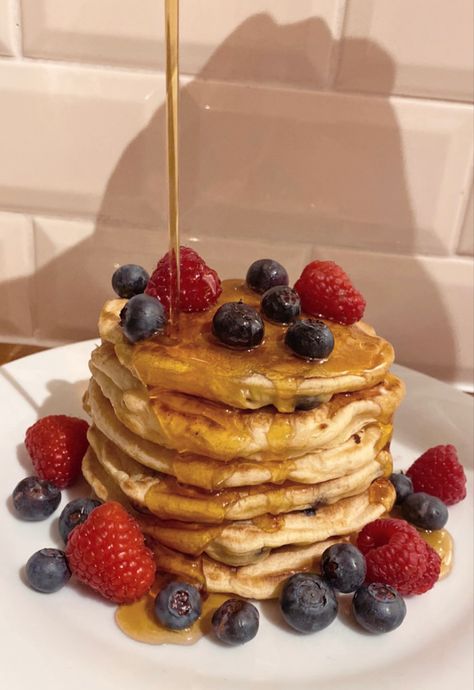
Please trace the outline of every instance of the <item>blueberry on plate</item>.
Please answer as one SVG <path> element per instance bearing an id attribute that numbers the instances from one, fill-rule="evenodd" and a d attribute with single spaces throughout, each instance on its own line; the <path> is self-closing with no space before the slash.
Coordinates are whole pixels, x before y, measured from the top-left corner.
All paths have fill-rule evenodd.
<path id="1" fill-rule="evenodd" d="M 45 519 L 51 515 L 57 508 L 61 499 L 61 494 L 60 490 L 48 481 L 39 479 L 38 477 L 32 476 L 24 479 L 16 486 L 13 492 L 13 504 L 20 517 L 26 520 L 33 521 L 37 521 Z"/>
<path id="2" fill-rule="evenodd" d="M 87 498 L 78 498 L 67 504 L 63 509 L 59 517 L 58 527 L 62 540 L 66 543 L 71 532 L 76 526 L 83 523 L 92 511 L 102 503 L 99 500 Z"/>
<path id="3" fill-rule="evenodd" d="M 71 576 L 71 572 L 64 552 L 60 550 L 51 548 L 44 548 L 33 554 L 29 559 L 26 565 L 26 575 L 28 582 L 33 589 L 43 593 L 52 593 L 58 591 L 67 583 Z"/>
<path id="4" fill-rule="evenodd" d="M 251 349 L 261 344 L 264 336 L 264 325 L 260 315 L 253 307 L 242 302 L 230 302 L 222 305 L 216 312 L 213 318 L 212 329 L 215 336 L 220 342 L 229 347 L 237 349 Z"/>
<path id="5" fill-rule="evenodd" d="M 392 473 L 389 479 L 396 491 L 396 500 L 395 502 L 397 505 L 402 503 L 407 496 L 413 493 L 413 485 L 412 481 L 409 477 L 402 473 Z"/>
<path id="6" fill-rule="evenodd" d="M 188 628 L 200 617 L 202 609 L 201 595 L 195 587 L 187 583 L 181 582 L 172 582 L 159 592 L 155 600 L 155 615 L 159 622 L 165 627 L 172 630 L 182 630 Z"/>
<path id="7" fill-rule="evenodd" d="M 385 633 L 393 630 L 400 626 L 404 619 L 406 614 L 406 604 L 395 588 L 381 583 L 370 583 L 372 584 L 362 586 L 357 590 L 353 598 L 352 607 L 354 615 L 358 623 L 366 630 L 373 633 Z"/>
<path id="8" fill-rule="evenodd" d="M 272 287 L 281 285 L 286 286 L 290 283 L 287 271 L 281 264 L 274 260 L 270 259 L 261 259 L 252 263 L 248 270 L 246 278 L 246 282 L 249 288 L 258 293 L 263 294 Z"/>
<path id="9" fill-rule="evenodd" d="M 127 264 L 119 267 L 114 273 L 112 277 L 112 285 L 113 289 L 119 297 L 128 299 L 136 295 L 144 293 L 149 280 L 149 275 L 142 266 L 131 264 Z"/>
<path id="10" fill-rule="evenodd" d="M 133 343 L 146 339 L 163 330 L 167 321 L 167 316 L 164 308 L 160 301 L 156 298 L 145 294 L 140 294 L 131 298 L 124 307 L 120 314 L 120 324 L 125 335 L 128 340 Z"/>
<path id="11" fill-rule="evenodd" d="M 334 590 L 325 580 L 315 573 L 299 573 L 289 578 L 283 586 L 279 601 L 282 614 L 286 622 L 296 630 L 302 633 L 312 633 L 323 629 L 333 622 L 337 614 L 338 604 Z"/>
<path id="12" fill-rule="evenodd" d="M 261 303 L 262 312 L 268 320 L 278 323 L 287 324 L 295 320 L 301 313 L 301 302 L 298 293 L 293 289 L 287 286 L 275 286 L 264 293 Z"/>
<path id="13" fill-rule="evenodd" d="M 286 345 L 298 356 L 310 360 L 320 360 L 327 359 L 334 349 L 334 337 L 328 326 L 321 321 L 316 319 L 305 319 L 295 322 L 289 326 L 286 334 L 285 341 Z"/>
<path id="14" fill-rule="evenodd" d="M 437 530 L 444 527 L 448 519 L 448 508 L 440 499 L 423 492 L 411 493 L 401 504 L 401 509 L 403 517 L 409 522 L 420 528 L 427 530 Z"/>
<path id="15" fill-rule="evenodd" d="M 321 571 L 323 576 L 331 585 L 335 589 L 343 593 L 348 593 L 353 592 L 364 583 L 366 572 L 366 563 L 364 555 L 360 552 L 358 548 L 348 543 L 333 544 L 323 552 L 321 559 Z"/>
<path id="16" fill-rule="evenodd" d="M 253 639 L 257 634 L 259 627 L 259 613 L 255 606 L 248 602 L 237 598 L 233 598 L 226 601 L 215 611 L 212 617 L 212 627 L 218 639 L 227 644 L 232 645 L 241 645 Z"/>

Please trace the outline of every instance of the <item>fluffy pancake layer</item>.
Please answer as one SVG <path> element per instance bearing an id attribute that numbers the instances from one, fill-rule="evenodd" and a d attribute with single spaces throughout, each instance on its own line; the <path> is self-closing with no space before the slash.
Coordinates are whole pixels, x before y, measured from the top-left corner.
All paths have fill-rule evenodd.
<path id="1" fill-rule="evenodd" d="M 224 461 L 239 457 L 254 460 L 277 460 L 293 458 L 325 448 L 335 447 L 366 426 L 378 422 L 389 425 L 395 410 L 403 396 L 404 386 L 398 378 L 389 373 L 384 381 L 367 390 L 335 395 L 330 401 L 309 412 L 277 413 L 272 407 L 254 411 L 223 407 L 209 401 L 166 390 L 147 389 L 119 362 L 111 345 L 103 344 L 92 353 L 90 365 L 93 378 L 112 405 L 116 416 L 124 426 L 143 439 L 183 453 L 193 453 Z"/>
<path id="2" fill-rule="evenodd" d="M 392 425 L 373 424 L 363 428 L 336 447 L 324 449 L 287 460 L 261 462 L 240 458 L 225 462 L 187 453 L 182 454 L 146 440 L 131 431 L 116 417 L 113 407 L 94 380 L 91 380 L 85 403 L 96 427 L 127 455 L 146 467 L 175 477 L 179 482 L 209 490 L 256 485 L 268 482 L 278 484 L 288 481 L 310 484 L 327 481 L 356 470 L 371 461 L 390 441 Z"/>
<path id="3" fill-rule="evenodd" d="M 385 458 L 370 460 L 355 471 L 330 480 L 310 485 L 304 485 L 287 482 L 281 485 L 267 484 L 208 492 L 179 482 L 175 478 L 154 471 L 138 463 L 121 450 L 93 425 L 88 434 L 90 444 L 103 468 L 133 504 L 149 511 L 161 519 L 217 524 L 231 520 L 245 520 L 269 513 L 273 515 L 311 508 L 315 505 L 327 505 L 346 497 L 356 495 L 367 489 L 373 480 L 384 474 Z M 387 456 L 386 450 L 380 455 Z"/>
<path id="4" fill-rule="evenodd" d="M 301 398 L 317 396 L 322 402 L 335 393 L 356 391 L 372 386 L 383 380 L 394 359 L 393 347 L 365 324 L 346 326 L 328 322 L 335 339 L 335 348 L 326 362 L 307 362 L 296 357 L 284 345 L 284 327 L 265 321 L 265 342 L 255 350 L 242 352 L 227 349 L 215 341 L 210 330 L 214 312 L 225 302 L 241 300 L 259 309 L 260 296 L 246 288 L 242 281 L 224 281 L 222 294 L 215 308 L 200 314 L 180 314 L 180 339 L 175 345 L 159 337 L 132 346 L 124 339 L 119 323 L 121 310 L 125 304 L 125 300 L 113 300 L 106 303 L 100 315 L 99 330 L 102 339 L 112 344 L 121 363 L 144 384 L 204 398 L 243 409 L 254 409 L 272 404 L 281 412 L 292 412 Z"/>

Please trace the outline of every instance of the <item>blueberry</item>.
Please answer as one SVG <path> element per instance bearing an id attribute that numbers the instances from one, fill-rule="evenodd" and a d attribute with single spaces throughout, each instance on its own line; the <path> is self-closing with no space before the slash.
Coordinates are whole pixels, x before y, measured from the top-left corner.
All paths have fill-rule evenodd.
<path id="1" fill-rule="evenodd" d="M 321 573 L 334 589 L 343 593 L 348 593 L 353 592 L 364 583 L 366 572 L 366 564 L 364 556 L 353 544 L 344 543 L 332 545 L 323 552 L 321 560 Z"/>
<path id="2" fill-rule="evenodd" d="M 270 259 L 261 259 L 254 262 L 247 271 L 246 282 L 249 288 L 261 294 L 265 293 L 266 291 L 275 286 L 286 286 L 290 283 L 287 271 L 281 264 L 274 260 Z"/>
<path id="3" fill-rule="evenodd" d="M 133 343 L 146 339 L 163 330 L 167 320 L 165 309 L 158 299 L 148 295 L 141 294 L 133 297 L 129 300 L 120 313 L 120 324 L 127 339 Z"/>
<path id="4" fill-rule="evenodd" d="M 60 534 L 65 544 L 66 543 L 71 532 L 76 526 L 83 523 L 92 511 L 102 503 L 99 500 L 86 498 L 78 498 L 67 504 L 63 509 L 59 517 L 59 521 L 58 525 Z"/>
<path id="5" fill-rule="evenodd" d="M 22 480 L 15 488 L 13 494 L 13 504 L 18 513 L 23 519 L 31 521 L 37 521 L 42 520 L 50 516 L 57 508 L 61 499 L 61 494 L 60 490 L 48 481 L 39 479 L 38 477 L 32 476 Z"/>
<path id="6" fill-rule="evenodd" d="M 250 603 L 243 600 L 234 598 L 226 601 L 215 611 L 212 617 L 212 626 L 218 639 L 227 644 L 232 645 L 241 645 L 253 639 L 257 634 L 259 627 L 259 613 L 255 606 Z"/>
<path id="7" fill-rule="evenodd" d="M 314 319 L 305 319 L 296 322 L 290 325 L 287 331 L 285 339 L 285 343 L 296 355 L 309 360 L 321 360 L 326 359 L 330 355 L 334 348 L 334 337 L 331 331 L 322 321 Z"/>
<path id="8" fill-rule="evenodd" d="M 401 504 L 405 498 L 409 495 L 413 493 L 413 485 L 412 481 L 409 477 L 402 473 L 393 473 L 389 478 L 396 491 L 396 504 Z"/>
<path id="9" fill-rule="evenodd" d="M 159 622 L 168 629 L 177 630 L 188 628 L 200 617 L 202 608 L 201 596 L 198 590 L 193 586 L 187 583 L 181 582 L 172 582 L 160 591 L 155 600 L 155 614 Z"/>
<path id="10" fill-rule="evenodd" d="M 291 322 L 301 314 L 301 305 L 300 298 L 297 292 L 288 286 L 276 286 L 266 291 L 262 297 L 261 306 L 264 315 L 271 321 L 278 323 L 287 324 Z"/>
<path id="11" fill-rule="evenodd" d="M 32 555 L 29 559 L 26 565 L 26 573 L 27 579 L 31 587 L 39 592 L 48 593 L 53 593 L 60 589 L 67 583 L 71 576 L 71 572 L 64 552 L 57 549 L 49 548 L 44 548 Z"/>
<path id="12" fill-rule="evenodd" d="M 373 583 L 360 587 L 356 592 L 353 598 L 352 607 L 354 615 L 358 623 L 364 628 L 370 632 L 375 633 L 382 633 L 389 632 L 397 628 L 404 620 L 406 613 L 406 606 L 402 597 L 398 594 L 397 590 L 389 585 L 378 583 Z"/>
<path id="13" fill-rule="evenodd" d="M 112 285 L 113 289 L 119 297 L 128 299 L 136 295 L 144 293 L 149 279 L 149 275 L 144 268 L 138 265 L 131 264 L 127 264 L 119 267 L 114 273 L 112 277 Z"/>
<path id="14" fill-rule="evenodd" d="M 298 398 L 297 403 L 296 401 L 295 409 L 301 411 L 309 411 L 314 409 L 320 406 L 322 401 L 316 396 L 307 396 Z"/>
<path id="15" fill-rule="evenodd" d="M 230 302 L 221 306 L 216 312 L 213 318 L 212 326 L 214 335 L 224 344 L 230 347 L 240 349 L 250 349 L 257 346 L 262 342 L 264 335 L 264 324 L 258 312 L 252 307 L 242 302 Z"/>
<path id="16" fill-rule="evenodd" d="M 337 600 L 333 589 L 323 578 L 313 573 L 299 573 L 289 578 L 284 585 L 280 598 L 280 607 L 285 621 L 292 627 L 302 633 L 311 633 L 324 629 L 336 618 L 338 607 Z"/>
<path id="17" fill-rule="evenodd" d="M 438 498 L 423 492 L 413 493 L 406 497 L 401 506 L 403 517 L 409 522 L 425 530 L 437 530 L 444 527 L 448 519 L 448 510 L 446 505 Z"/>

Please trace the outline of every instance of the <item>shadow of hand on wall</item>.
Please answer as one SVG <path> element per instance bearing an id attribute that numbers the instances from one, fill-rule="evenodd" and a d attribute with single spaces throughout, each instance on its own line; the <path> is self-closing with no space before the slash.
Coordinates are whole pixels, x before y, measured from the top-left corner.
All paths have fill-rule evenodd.
<path id="1" fill-rule="evenodd" d="M 390 101 L 380 98 L 360 98 L 356 108 L 351 97 L 336 93 L 314 95 L 311 90 L 323 83 L 327 65 L 314 64 L 309 46 L 329 46 L 331 55 L 337 55 L 338 46 L 324 21 L 317 18 L 289 25 L 277 25 L 270 16 L 261 14 L 244 21 L 216 50 L 199 74 L 181 88 L 181 213 L 183 234 L 200 238 L 225 238 L 268 241 L 269 255 L 273 244 L 279 241 L 382 251 L 393 248 L 395 236 L 402 255 L 413 253 L 415 226 L 405 172 L 401 137 Z M 106 186 L 94 233 L 37 272 L 34 295 L 39 316 L 36 331 L 40 336 L 79 339 L 96 336 L 96 317 L 104 299 L 111 296 L 110 279 L 115 263 L 141 262 L 150 270 L 167 246 L 165 108 L 161 103 L 145 129 L 125 148 Z M 394 343 L 399 361 L 434 374 L 436 363 L 445 362 L 444 377 L 449 380 L 456 370 L 456 352 L 448 316 L 436 286 L 416 259 L 396 263 L 400 268 L 388 270 L 380 257 L 366 281 L 376 299 L 366 314 L 379 331 Z M 357 50 L 377 52 L 385 92 L 390 93 L 395 67 L 389 55 L 371 41 L 347 38 L 340 47 L 357 44 Z M 416 285 L 416 296 L 423 295 L 423 302 L 400 300 L 399 285 Z M 64 297 L 60 312 L 48 312 L 48 305 L 56 303 L 58 289 Z M 429 348 L 417 354 L 417 343 L 431 343 Z M 290 90 L 284 91 L 273 86 L 287 83 Z M 248 256 L 248 263 L 258 257 Z"/>

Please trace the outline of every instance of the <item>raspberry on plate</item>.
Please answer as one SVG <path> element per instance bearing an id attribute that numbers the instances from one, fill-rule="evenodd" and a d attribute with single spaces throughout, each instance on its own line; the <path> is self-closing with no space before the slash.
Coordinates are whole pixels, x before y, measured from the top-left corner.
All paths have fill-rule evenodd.
<path id="1" fill-rule="evenodd" d="M 87 433 L 88 427 L 87 422 L 81 419 L 64 415 L 50 415 L 39 420 L 26 431 L 25 444 L 37 474 L 40 479 L 46 480 L 61 489 L 71 485 L 79 476 L 83 457 L 88 447 Z"/>
<path id="2" fill-rule="evenodd" d="M 458 459 L 456 448 L 451 445 L 439 445 L 429 449 L 416 460 L 407 471 L 406 475 L 411 479 L 415 492 L 424 492 L 440 499 L 447 505 L 452 505 L 466 498 L 466 477 L 463 468 Z"/>
<path id="3" fill-rule="evenodd" d="M 361 319 L 364 313 L 366 302 L 362 295 L 352 284 L 349 278 L 342 268 L 332 261 L 320 261 L 316 260 L 306 266 L 294 287 L 300 296 L 303 311 L 310 315 L 328 319 L 343 324 L 350 325 Z"/>
<path id="4" fill-rule="evenodd" d="M 358 536 L 357 545 L 365 556 L 367 566 L 366 583 L 380 582 L 392 586 L 402 595 L 421 594 L 432 588 L 438 579 L 440 572 L 441 560 L 437 553 L 424 541 L 415 528 L 403 520 L 393 519 L 378 519 L 365 526 Z"/>
<path id="5" fill-rule="evenodd" d="M 154 580 L 156 567 L 152 551 L 145 546 L 144 539 L 138 524 L 118 502 L 107 502 L 93 510 L 85 522 L 77 526 L 71 533 L 67 543 L 66 554 L 71 571 L 79 580 L 97 591 L 105 598 L 118 603 L 130 603 L 138 599 L 149 591 Z"/>
<path id="6" fill-rule="evenodd" d="M 195 251 L 183 245 L 180 249 L 180 296 L 179 309 L 184 312 L 200 312 L 206 310 L 215 304 L 222 291 L 221 282 L 216 271 L 209 267 Z M 145 290 L 145 294 L 158 298 L 168 311 L 170 304 L 170 278 L 171 272 L 169 251 L 158 263 L 156 268 L 151 277 Z"/>

